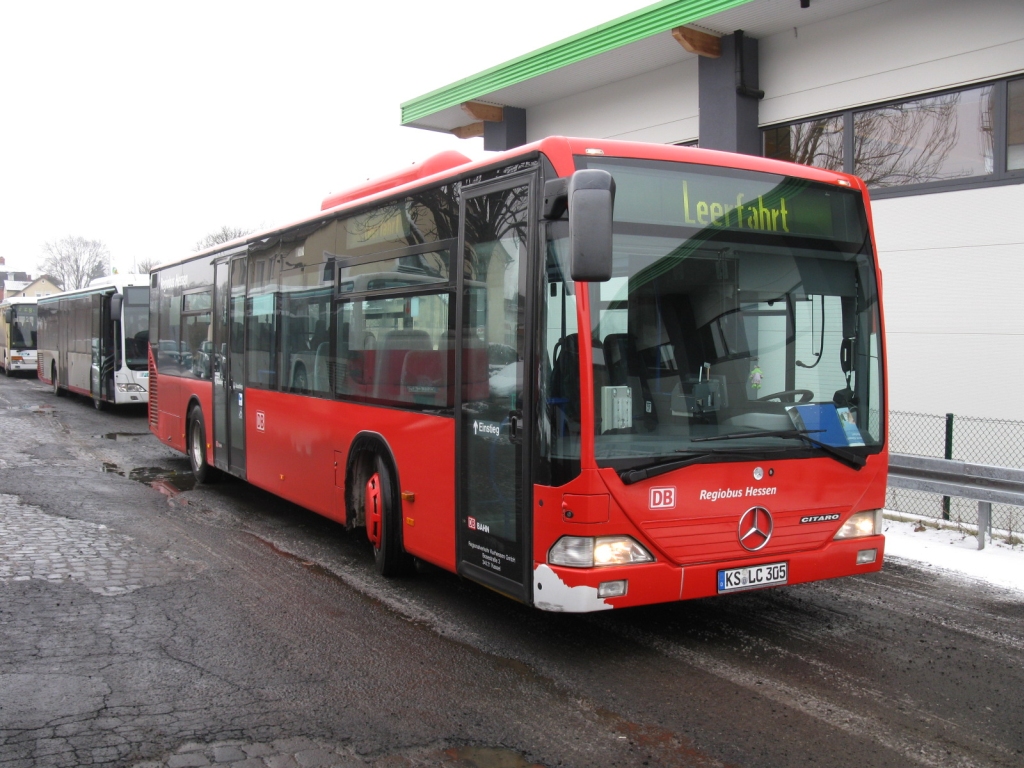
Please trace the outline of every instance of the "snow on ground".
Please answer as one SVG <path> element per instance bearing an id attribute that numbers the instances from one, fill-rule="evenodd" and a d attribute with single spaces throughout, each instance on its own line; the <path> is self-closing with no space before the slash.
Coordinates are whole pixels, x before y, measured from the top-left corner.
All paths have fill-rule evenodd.
<path id="1" fill-rule="evenodd" d="M 973 532 L 939 529 L 923 526 L 915 522 L 903 522 L 885 519 L 883 528 L 886 538 L 885 557 L 898 559 L 926 569 L 935 569 L 961 575 L 1007 589 L 1018 591 L 1024 600 L 1024 546 L 1013 547 L 998 538 L 988 541 L 984 550 L 977 550 L 977 538 Z"/>

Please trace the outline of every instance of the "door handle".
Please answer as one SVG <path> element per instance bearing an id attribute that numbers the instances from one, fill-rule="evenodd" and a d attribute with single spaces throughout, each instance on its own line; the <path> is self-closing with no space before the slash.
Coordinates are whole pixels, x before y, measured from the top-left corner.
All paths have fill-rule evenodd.
<path id="1" fill-rule="evenodd" d="M 509 415 L 509 439 L 511 443 L 521 444 L 523 427 L 523 419 L 521 411 L 512 411 Z"/>

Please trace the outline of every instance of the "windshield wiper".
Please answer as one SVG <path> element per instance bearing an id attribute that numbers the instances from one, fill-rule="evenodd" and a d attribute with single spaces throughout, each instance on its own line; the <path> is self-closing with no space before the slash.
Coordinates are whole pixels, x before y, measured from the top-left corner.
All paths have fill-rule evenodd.
<path id="1" fill-rule="evenodd" d="M 766 453 L 759 448 L 752 451 L 720 450 L 710 450 L 696 453 L 688 458 L 655 463 L 638 469 L 623 470 L 619 475 L 622 482 L 626 485 L 630 485 L 648 478 L 664 474 L 677 469 L 715 459 L 726 457 L 739 457 L 749 459 L 755 458 L 751 454 Z"/>
<path id="2" fill-rule="evenodd" d="M 791 429 L 789 430 L 770 430 L 729 433 L 721 435 L 698 438 L 691 438 L 691 442 L 704 442 L 759 437 L 773 437 L 787 439 L 799 438 L 812 445 L 821 449 L 834 458 L 844 464 L 858 470 L 864 467 L 867 463 L 865 458 L 844 449 L 824 443 L 809 436 L 809 434 L 818 433 L 826 430 L 809 430 Z"/>

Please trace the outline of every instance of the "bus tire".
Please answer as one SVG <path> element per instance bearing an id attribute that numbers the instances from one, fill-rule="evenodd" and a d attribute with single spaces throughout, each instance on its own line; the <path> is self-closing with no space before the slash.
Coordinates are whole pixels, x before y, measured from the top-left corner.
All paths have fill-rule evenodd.
<path id="1" fill-rule="evenodd" d="M 380 529 L 377 543 L 370 537 L 374 550 L 375 565 L 378 573 L 387 578 L 410 575 L 414 569 L 414 560 L 403 548 L 402 535 L 400 494 L 396 482 L 396 476 L 388 460 L 378 454 L 375 459 L 376 472 L 371 478 L 368 485 L 376 480 L 379 484 L 380 511 L 379 516 Z M 367 520 L 369 535 L 371 522 Z"/>
<path id="2" fill-rule="evenodd" d="M 54 364 L 51 369 L 53 394 L 58 397 L 62 397 L 65 395 L 65 391 L 59 386 L 56 365 Z"/>
<path id="3" fill-rule="evenodd" d="M 93 399 L 93 403 L 95 410 L 100 411 L 105 410 L 106 404 L 101 398 L 95 397 Z"/>
<path id="4" fill-rule="evenodd" d="M 206 439 L 205 424 L 201 408 L 194 405 L 190 410 L 187 422 L 188 453 L 193 476 L 198 484 L 208 484 L 216 481 L 219 472 L 208 464 L 206 457 Z"/>

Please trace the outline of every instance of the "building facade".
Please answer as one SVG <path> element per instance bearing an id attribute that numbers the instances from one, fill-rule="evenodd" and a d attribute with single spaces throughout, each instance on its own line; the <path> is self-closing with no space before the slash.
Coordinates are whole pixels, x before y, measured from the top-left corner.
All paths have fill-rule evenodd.
<path id="1" fill-rule="evenodd" d="M 28 282 L 18 283 L 16 288 L 12 287 L 11 282 L 6 283 L 7 289 L 6 294 L 8 298 L 19 297 L 32 297 L 37 298 L 50 295 L 61 292 L 61 290 L 56 283 L 53 278 L 48 275 L 43 275 Z"/>
<path id="2" fill-rule="evenodd" d="M 858 174 L 870 185 L 887 320 L 890 408 L 897 410 L 1024 420 L 1024 400 L 1016 394 L 1024 354 L 1024 228 L 1024 106 L 1024 4 L 1018 0 L 887 0 L 666 0 L 402 104 L 402 124 L 466 137 L 483 136 L 486 149 L 505 149 L 550 135 L 572 135 L 666 143 L 696 143 L 703 147 L 760 154 Z"/>

